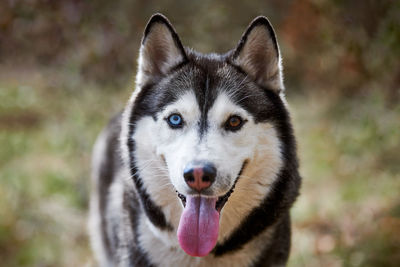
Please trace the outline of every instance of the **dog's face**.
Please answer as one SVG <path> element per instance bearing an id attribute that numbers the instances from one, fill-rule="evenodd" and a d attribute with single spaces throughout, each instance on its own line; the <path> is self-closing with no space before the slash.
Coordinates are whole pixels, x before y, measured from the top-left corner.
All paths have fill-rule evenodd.
<path id="1" fill-rule="evenodd" d="M 151 19 L 146 29 L 141 48 L 134 107 L 129 121 L 135 128 L 128 132 L 128 144 L 135 144 L 129 148 L 129 161 L 134 170 L 133 175 L 140 176 L 141 183 L 148 187 L 148 195 L 160 194 L 160 188 L 173 187 L 185 208 L 181 216 L 178 231 L 178 238 L 182 248 L 189 254 L 195 256 L 206 256 L 215 245 L 218 236 L 219 214 L 230 197 L 238 180 L 243 179 L 243 188 L 236 188 L 245 192 L 254 185 L 253 175 L 267 175 L 272 179 L 278 172 L 282 164 L 281 142 L 276 127 L 283 110 L 282 92 L 283 88 L 279 52 L 274 33 L 266 18 L 258 18 L 250 25 L 236 49 L 224 55 L 203 55 L 184 49 L 171 25 L 164 17 L 157 15 Z"/>
<path id="2" fill-rule="evenodd" d="M 206 74 L 197 69 L 179 74 L 190 80 L 191 84 L 174 85 L 172 81 L 169 85 L 174 90 L 177 86 L 187 88 L 178 95 L 176 100 L 166 106 L 157 113 L 155 122 L 157 136 L 154 140 L 158 156 L 164 158 L 169 174 L 172 183 L 178 192 L 186 196 L 200 193 L 204 195 L 223 197 L 232 187 L 246 163 L 254 155 L 260 134 L 264 136 L 262 132 L 263 126 L 256 123 L 256 118 L 242 106 L 238 100 L 246 96 L 239 94 L 234 97 L 233 93 L 242 89 L 245 77 L 238 76 L 243 80 L 229 81 L 224 68 L 233 72 L 232 67 L 222 66 L 220 70 L 213 74 L 213 80 L 207 85 L 202 81 Z M 215 168 L 215 175 L 214 180 L 209 187 L 197 189 L 190 186 L 184 176 L 186 171 L 190 166 L 202 168 L 207 164 Z M 201 90 L 203 86 L 208 86 L 209 94 L 206 99 L 197 99 L 195 90 Z M 247 97 L 262 98 L 262 93 L 258 92 Z M 232 86 L 226 87 L 229 82 Z"/>

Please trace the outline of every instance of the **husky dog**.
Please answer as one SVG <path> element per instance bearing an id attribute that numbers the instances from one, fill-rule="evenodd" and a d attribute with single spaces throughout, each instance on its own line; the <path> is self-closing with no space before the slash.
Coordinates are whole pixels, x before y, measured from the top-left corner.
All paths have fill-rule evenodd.
<path id="1" fill-rule="evenodd" d="M 289 255 L 291 230 L 289 210 L 298 195 L 301 179 L 299 175 L 294 136 L 283 92 L 284 88 L 280 54 L 274 31 L 266 17 L 258 17 L 250 24 L 235 49 L 225 54 L 201 54 L 183 46 L 177 34 L 165 16 L 158 14 L 152 16 L 145 29 L 139 55 L 135 89 L 123 113 L 113 118 L 96 142 L 93 155 L 93 189 L 90 208 L 90 227 L 92 246 L 100 266 L 285 266 Z"/>

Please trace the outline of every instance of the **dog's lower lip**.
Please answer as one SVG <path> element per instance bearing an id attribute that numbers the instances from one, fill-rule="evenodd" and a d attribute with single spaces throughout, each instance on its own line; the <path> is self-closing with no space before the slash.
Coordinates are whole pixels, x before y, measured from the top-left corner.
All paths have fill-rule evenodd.
<path id="1" fill-rule="evenodd" d="M 230 196 L 234 190 L 235 183 L 232 188 L 223 196 L 219 197 L 216 203 L 216 207 L 215 207 L 218 212 L 220 212 L 225 204 L 228 200 Z"/>
<path id="2" fill-rule="evenodd" d="M 177 191 L 176 191 L 178 195 L 178 196 L 181 200 L 184 207 L 186 206 L 186 196 L 182 194 Z"/>

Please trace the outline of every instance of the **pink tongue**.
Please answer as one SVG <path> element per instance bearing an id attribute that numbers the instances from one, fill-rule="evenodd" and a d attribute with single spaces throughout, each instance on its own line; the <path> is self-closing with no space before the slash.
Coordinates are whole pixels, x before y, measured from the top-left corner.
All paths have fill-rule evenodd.
<path id="1" fill-rule="evenodd" d="M 219 213 L 215 208 L 217 198 L 207 198 L 199 196 L 186 196 L 186 206 L 181 216 L 181 217 L 178 229 L 178 239 L 181 247 L 188 255 L 201 257 L 206 256 L 213 249 L 217 241 L 219 228 Z"/>

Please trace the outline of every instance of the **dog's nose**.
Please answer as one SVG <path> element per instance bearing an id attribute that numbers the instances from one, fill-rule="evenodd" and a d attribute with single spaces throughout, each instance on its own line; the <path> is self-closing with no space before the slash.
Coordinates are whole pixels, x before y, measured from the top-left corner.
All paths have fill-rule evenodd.
<path id="1" fill-rule="evenodd" d="M 213 163 L 201 161 L 197 161 L 188 164 L 184 170 L 184 174 L 183 175 L 185 180 L 189 187 L 199 192 L 210 187 L 213 182 L 214 182 L 216 177 L 217 171 Z"/>

